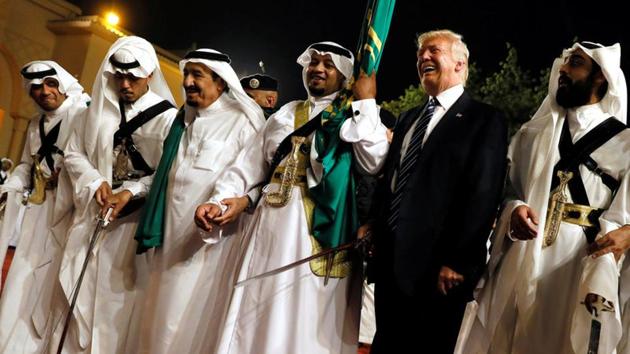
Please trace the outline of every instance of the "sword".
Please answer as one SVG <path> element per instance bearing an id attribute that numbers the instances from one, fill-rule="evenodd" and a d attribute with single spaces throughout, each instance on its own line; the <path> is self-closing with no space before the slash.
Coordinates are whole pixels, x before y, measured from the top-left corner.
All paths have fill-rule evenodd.
<path id="1" fill-rule="evenodd" d="M 237 288 L 242 287 L 254 281 L 282 273 L 312 260 L 324 257 L 329 257 L 329 265 L 327 265 L 325 283 L 326 284 L 329 277 L 329 274 L 332 269 L 332 261 L 335 253 L 350 249 L 365 249 L 370 241 L 371 239 L 371 234 L 367 233 L 365 237 L 353 241 L 342 245 L 324 250 L 312 255 L 288 264 L 280 267 L 254 276 L 236 283 L 234 287 Z"/>
<path id="2" fill-rule="evenodd" d="M 97 218 L 97 224 L 91 237 L 87 253 L 85 257 L 79 277 L 74 287 L 72 295 L 72 299 L 68 310 L 66 316 L 62 333 L 58 347 L 57 354 L 61 354 L 68 330 L 73 311 L 75 307 L 78 296 L 83 279 L 85 273 L 93 250 L 103 229 L 109 224 L 109 219 L 113 211 L 113 207 L 110 207 L 102 219 L 99 215 Z"/>
<path id="3" fill-rule="evenodd" d="M 588 294 L 595 296 L 595 300 L 590 303 L 590 309 L 587 305 L 587 309 L 591 312 L 591 329 L 589 337 L 589 341 L 588 345 L 587 354 L 598 354 L 600 340 L 601 330 L 601 323 L 598 317 L 604 312 L 613 312 L 615 311 L 613 303 L 611 301 L 607 301 L 606 299 L 599 295 L 593 294 Z M 585 300 L 582 304 L 585 304 Z"/>

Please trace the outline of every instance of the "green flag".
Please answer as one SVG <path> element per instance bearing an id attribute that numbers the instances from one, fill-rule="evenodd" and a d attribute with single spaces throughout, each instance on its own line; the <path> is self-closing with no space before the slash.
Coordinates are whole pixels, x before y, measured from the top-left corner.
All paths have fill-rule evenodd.
<path id="1" fill-rule="evenodd" d="M 358 219 L 355 196 L 355 183 L 352 168 L 352 148 L 351 144 L 341 141 L 339 134 L 340 127 L 349 115 L 353 96 L 349 85 L 339 95 L 329 107 L 322 114 L 322 126 L 316 131 L 315 142 L 318 159 L 323 168 L 322 180 L 319 184 L 310 189 L 311 196 L 315 203 L 313 214 L 313 236 L 325 247 L 336 247 L 349 241 L 350 237 L 355 234 L 358 227 Z M 393 12 L 395 0 L 369 0 L 358 45 L 357 60 L 361 65 L 355 64 L 354 78 L 356 78 L 361 67 L 368 75 L 377 70 L 381 59 Z"/>
<path id="2" fill-rule="evenodd" d="M 359 67 L 369 75 L 378 69 L 389 30 L 395 4 L 395 0 L 369 0 L 360 37 L 357 53 L 357 60 L 360 64 L 360 67 L 355 66 L 355 79 L 357 76 Z"/>

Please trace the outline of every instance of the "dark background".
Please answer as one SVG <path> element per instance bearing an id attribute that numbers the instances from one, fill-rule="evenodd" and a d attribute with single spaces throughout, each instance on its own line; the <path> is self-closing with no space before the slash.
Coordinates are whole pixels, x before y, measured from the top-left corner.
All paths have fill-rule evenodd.
<path id="1" fill-rule="evenodd" d="M 239 77 L 259 71 L 257 62 L 264 61 L 267 73 L 280 80 L 280 102 L 305 97 L 301 78 L 301 67 L 294 60 L 310 43 L 327 40 L 335 41 L 355 51 L 366 4 L 366 0 L 308 1 L 293 0 L 241 1 L 236 0 L 196 1 L 136 0 L 132 1 L 96 0 L 69 0 L 82 9 L 84 15 L 102 14 L 111 8 L 121 16 L 120 26 L 158 45 L 181 55 L 193 47 L 208 47 L 227 53 L 232 57 L 232 64 Z M 607 45 L 619 42 L 622 46 L 622 67 L 627 74 L 630 65 L 624 46 L 629 43 L 630 31 L 626 17 L 630 15 L 621 10 L 621 2 L 604 1 L 582 2 L 562 0 L 512 2 L 508 1 L 426 1 L 398 0 L 378 76 L 378 101 L 397 98 L 410 85 L 416 85 L 418 81 L 415 65 L 415 37 L 420 33 L 431 29 L 448 28 L 463 35 L 471 53 L 470 61 L 475 62 L 483 74 L 497 70 L 499 61 L 507 56 L 506 42 L 510 42 L 518 51 L 520 65 L 535 74 L 549 66 L 562 49 L 570 46 L 574 39 L 595 41 Z"/>

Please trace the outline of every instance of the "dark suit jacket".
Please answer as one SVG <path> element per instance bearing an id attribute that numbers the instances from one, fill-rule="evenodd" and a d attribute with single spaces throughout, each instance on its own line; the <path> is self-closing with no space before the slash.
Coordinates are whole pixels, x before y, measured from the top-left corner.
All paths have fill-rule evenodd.
<path id="1" fill-rule="evenodd" d="M 483 271 L 486 254 L 486 242 L 496 215 L 502 192 L 506 170 L 507 140 L 507 128 L 503 115 L 493 107 L 474 100 L 465 91 L 445 114 L 428 137 L 406 185 L 400 207 L 397 230 L 392 233 L 386 223 L 392 196 L 390 187 L 394 172 L 399 162 L 402 142 L 410 127 L 424 109 L 424 104 L 400 115 L 385 167 L 385 176 L 377 194 L 379 210 L 373 210 L 376 218 L 376 282 L 379 276 L 394 276 L 401 291 L 410 296 L 429 289 L 435 289 L 440 266 L 448 266 L 465 277 L 465 283 L 471 292 Z"/>

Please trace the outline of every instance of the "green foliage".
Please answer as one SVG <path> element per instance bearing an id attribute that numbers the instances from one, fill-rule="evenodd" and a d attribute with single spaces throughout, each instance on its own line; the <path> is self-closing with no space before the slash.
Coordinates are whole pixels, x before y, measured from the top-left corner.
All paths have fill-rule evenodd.
<path id="1" fill-rule="evenodd" d="M 391 112 L 396 116 L 398 116 L 403 112 L 421 104 L 426 96 L 426 94 L 420 85 L 416 86 L 410 85 L 400 97 L 396 100 L 381 103 L 381 107 Z"/>
<path id="2" fill-rule="evenodd" d="M 539 100 L 541 89 L 541 79 L 532 77 L 529 71 L 525 70 L 519 66 L 517 50 L 508 43 L 507 46 L 508 53 L 506 58 L 499 63 L 499 70 L 486 78 L 479 89 L 479 93 L 482 101 L 494 106 L 504 112 L 508 121 L 510 134 L 513 134 L 524 122 L 528 121 L 535 112 L 542 100 Z M 546 95 L 546 88 L 543 90 Z"/>
<path id="3" fill-rule="evenodd" d="M 474 98 L 494 106 L 504 112 L 509 125 L 510 135 L 514 134 L 523 123 L 529 120 L 535 112 L 547 93 L 547 85 L 549 78 L 549 69 L 541 71 L 538 76 L 534 76 L 528 71 L 520 67 L 516 48 L 507 43 L 507 57 L 500 62 L 498 70 L 485 77 L 473 62 L 469 66 L 469 76 L 466 87 L 468 91 Z M 382 103 L 382 107 L 397 115 L 404 111 L 422 103 L 426 95 L 420 85 L 407 88 L 402 96 L 395 100 Z"/>

